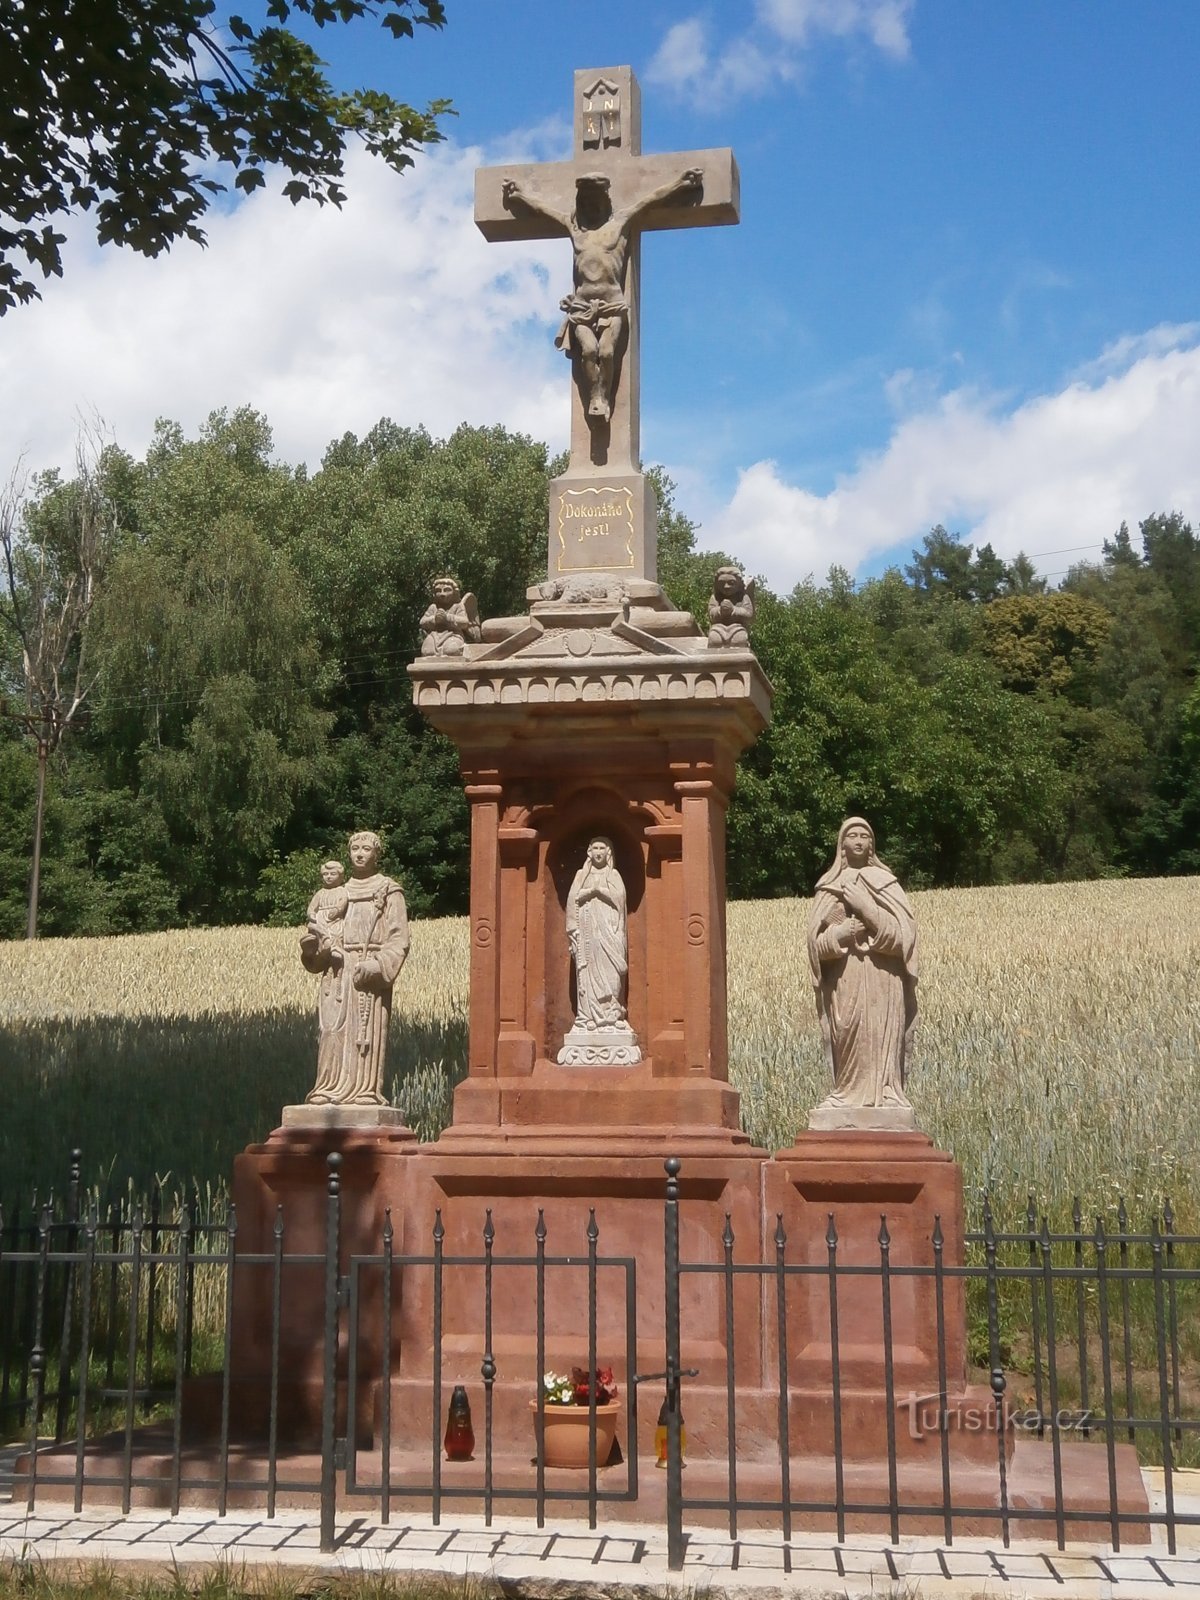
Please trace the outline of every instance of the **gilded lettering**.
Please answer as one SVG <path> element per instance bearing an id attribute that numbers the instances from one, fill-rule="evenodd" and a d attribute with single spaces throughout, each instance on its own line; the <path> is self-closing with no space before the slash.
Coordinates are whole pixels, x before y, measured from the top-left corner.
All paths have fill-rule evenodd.
<path id="1" fill-rule="evenodd" d="M 608 501 L 598 504 L 578 504 L 568 501 L 563 501 L 560 506 L 561 514 L 564 520 L 616 519 L 625 519 L 626 508 L 616 502 Z"/>

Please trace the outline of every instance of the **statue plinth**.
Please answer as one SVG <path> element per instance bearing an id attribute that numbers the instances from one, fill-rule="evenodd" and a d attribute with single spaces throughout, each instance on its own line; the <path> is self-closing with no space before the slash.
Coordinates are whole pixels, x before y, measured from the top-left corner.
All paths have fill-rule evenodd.
<path id="1" fill-rule="evenodd" d="M 356 1129 L 404 1129 L 402 1112 L 389 1105 L 317 1104 L 306 1103 L 283 1107 L 281 1127 L 285 1129 L 322 1130 Z"/>
<path id="2" fill-rule="evenodd" d="M 643 1059 L 636 1036 L 630 1028 L 590 1029 L 573 1026 L 564 1038 L 563 1046 L 556 1058 L 558 1065 L 590 1066 L 595 1065 L 635 1065 Z"/>
<path id="3" fill-rule="evenodd" d="M 911 1107 L 834 1105 L 823 1103 L 810 1112 L 808 1128 L 815 1131 L 857 1130 L 881 1133 L 892 1132 L 917 1132 L 915 1112 Z"/>

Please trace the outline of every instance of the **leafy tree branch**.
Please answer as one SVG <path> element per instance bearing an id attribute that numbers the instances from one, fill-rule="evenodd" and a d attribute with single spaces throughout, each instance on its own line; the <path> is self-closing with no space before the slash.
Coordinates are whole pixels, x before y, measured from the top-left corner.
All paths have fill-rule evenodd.
<path id="1" fill-rule="evenodd" d="M 412 164 L 413 152 L 442 138 L 439 121 L 451 108 L 440 98 L 419 110 L 377 90 L 335 91 L 313 46 L 284 24 L 299 16 L 321 27 L 375 19 L 397 40 L 446 21 L 442 0 L 270 0 L 266 25 L 257 26 L 235 13 L 218 17 L 216 0 L 68 0 L 58 5 L 0 2 L 0 53 L 9 78 L 0 97 L 0 314 L 40 295 L 30 270 L 61 277 L 66 236 L 54 225 L 72 213 L 95 212 L 97 237 L 154 258 L 181 238 L 204 244 L 203 217 L 231 171 L 234 186 L 246 193 L 265 184 L 270 169 L 286 175 L 283 192 L 293 203 L 342 204 L 345 143 L 353 136 L 399 173 Z"/>

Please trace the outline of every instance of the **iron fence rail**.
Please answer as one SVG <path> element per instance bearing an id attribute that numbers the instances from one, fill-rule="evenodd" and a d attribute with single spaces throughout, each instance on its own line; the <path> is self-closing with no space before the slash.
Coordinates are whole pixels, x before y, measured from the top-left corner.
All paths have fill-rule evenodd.
<path id="1" fill-rule="evenodd" d="M 234 1496 L 255 1498 L 272 1518 L 283 1495 L 317 1500 L 324 1548 L 333 1548 L 338 1497 L 375 1499 L 386 1523 L 396 1502 L 428 1504 L 436 1524 L 447 1502 L 475 1501 L 490 1526 L 498 1506 L 532 1505 L 540 1527 L 549 1507 L 582 1502 L 593 1529 L 602 1507 L 640 1498 L 639 1384 L 662 1383 L 668 1559 L 681 1568 L 689 1520 L 720 1518 L 733 1540 L 747 1517 L 777 1519 L 787 1548 L 798 1523 L 826 1522 L 841 1540 L 866 1518 L 886 1527 L 892 1543 L 914 1529 L 936 1529 L 948 1544 L 962 1528 L 995 1527 L 1003 1542 L 1045 1526 L 1061 1549 L 1072 1535 L 1102 1533 L 1114 1549 L 1159 1529 L 1173 1554 L 1180 1528 L 1200 1521 L 1176 1502 L 1179 1468 L 1200 1462 L 1200 1411 L 1193 1402 L 1200 1359 L 1200 1235 L 1179 1232 L 1170 1205 L 1138 1231 L 1122 1203 L 1113 1229 L 1074 1206 L 1069 1228 L 1055 1229 L 1030 1206 L 1020 1228 L 999 1227 L 986 1200 L 962 1262 L 949 1261 L 939 1219 L 925 1260 L 896 1259 L 887 1217 L 882 1215 L 871 1260 L 846 1260 L 836 1212 L 827 1215 L 823 1260 L 796 1260 L 780 1215 L 763 1259 L 742 1259 L 729 1215 L 712 1259 L 681 1258 L 679 1160 L 668 1160 L 663 1203 L 665 1372 L 638 1374 L 637 1267 L 632 1256 L 604 1254 L 594 1209 L 575 1253 L 547 1249 L 552 1230 L 539 1210 L 529 1253 L 498 1252 L 491 1210 L 484 1212 L 475 1248 L 448 1250 L 440 1211 L 425 1249 L 401 1252 L 388 1212 L 373 1250 L 347 1254 L 338 1156 L 328 1158 L 322 1248 L 296 1251 L 278 1209 L 267 1249 L 249 1252 L 239 1243 L 236 1211 L 205 1216 L 156 1192 L 146 1203 L 81 1206 L 77 1151 L 62 1200 L 0 1218 L 0 1438 L 21 1444 L 23 1454 L 0 1480 L 31 1508 L 40 1493 L 67 1494 L 78 1511 L 90 1490 L 116 1492 L 126 1512 L 140 1493 L 160 1497 L 176 1515 L 186 1497 L 207 1496 L 224 1516 Z M 546 1414 L 547 1296 L 583 1279 L 588 1373 L 624 1350 L 622 1466 L 597 1459 L 595 1385 L 590 1386 L 586 1488 L 549 1483 L 540 1445 L 524 1479 L 497 1445 L 497 1385 L 534 1382 L 538 1440 Z M 483 1401 L 479 1470 L 466 1481 L 446 1473 L 441 1438 L 447 1377 L 444 1318 L 448 1283 L 465 1273 L 479 1286 L 476 1349 Z M 681 1287 L 690 1280 L 713 1283 L 725 1370 L 704 1376 L 709 1403 L 723 1416 L 723 1448 L 684 1484 L 684 1415 L 695 1368 L 684 1368 Z M 285 1291 L 301 1271 L 321 1284 L 311 1343 L 319 1370 L 320 1436 L 302 1453 L 283 1437 Z M 429 1279 L 429 1434 L 423 1447 L 396 1411 L 399 1283 Z M 871 1475 L 856 1471 L 854 1387 L 844 1352 L 865 1303 L 878 1330 L 883 1438 Z M 953 1431 L 962 1394 L 949 1360 L 965 1300 L 968 1341 L 996 1439 L 992 1476 L 963 1472 Z M 828 1341 L 828 1437 L 819 1441 L 822 1471 L 813 1477 L 813 1443 L 792 1417 L 803 1355 L 792 1315 L 799 1294 Z M 267 1306 L 267 1366 L 258 1376 L 266 1421 L 249 1428 L 238 1414 L 236 1317 L 250 1285 Z M 747 1397 L 737 1379 L 746 1334 L 738 1320 L 749 1284 L 775 1435 L 746 1456 Z M 917 1294 L 932 1306 L 933 1376 L 923 1393 L 904 1392 L 895 1309 Z M 532 1347 L 523 1364 L 496 1346 L 496 1297 L 531 1290 Z M 1013 1436 L 1042 1442 L 1050 1487 L 1038 1504 L 1013 1489 Z M 1162 1467 L 1162 1505 L 1132 1504 L 1127 1489 L 1136 1453 Z M 199 1449 L 187 1421 L 195 1383 L 216 1397 L 215 1436 Z M 904 1420 L 937 1436 L 915 1489 Z M 605 1307 L 623 1301 L 623 1337 L 600 1348 L 601 1285 Z M 355 1419 L 374 1401 L 376 1445 L 359 1440 Z M 1081 1501 L 1076 1468 L 1086 1459 L 1094 1490 Z M 372 1360 L 365 1357 L 367 1324 L 383 1330 Z"/>

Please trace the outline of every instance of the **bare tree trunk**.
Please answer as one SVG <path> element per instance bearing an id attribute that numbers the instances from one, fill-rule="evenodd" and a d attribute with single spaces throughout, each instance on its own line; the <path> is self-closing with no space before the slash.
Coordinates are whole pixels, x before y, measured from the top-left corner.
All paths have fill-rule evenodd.
<path id="1" fill-rule="evenodd" d="M 38 773 L 35 815 L 35 827 L 27 922 L 27 940 L 35 940 L 36 934 L 40 883 L 40 864 L 44 809 L 44 797 L 48 747 L 45 739 L 38 739 Z"/>
<path id="2" fill-rule="evenodd" d="M 116 510 L 103 485 L 103 439 L 98 424 L 83 427 L 76 448 L 76 481 L 66 485 L 37 486 L 40 501 L 30 499 L 27 478 L 19 464 L 0 493 L 0 625 L 10 629 L 20 646 L 23 708 L 11 716 L 38 745 L 38 768 L 34 842 L 27 919 L 27 940 L 36 939 L 47 761 L 77 720 L 97 677 L 88 662 L 88 626 L 100 578 L 118 529 Z M 36 505 L 40 516 L 31 523 L 27 514 Z"/>

